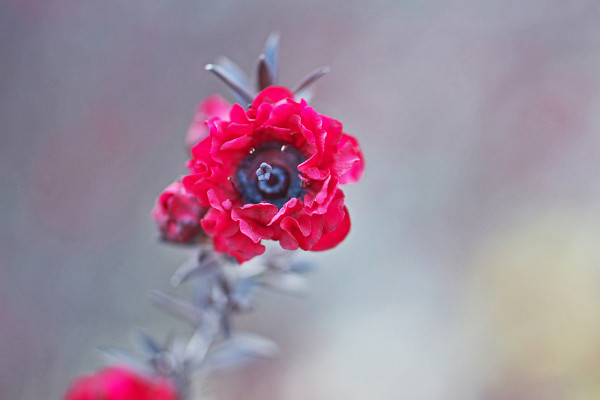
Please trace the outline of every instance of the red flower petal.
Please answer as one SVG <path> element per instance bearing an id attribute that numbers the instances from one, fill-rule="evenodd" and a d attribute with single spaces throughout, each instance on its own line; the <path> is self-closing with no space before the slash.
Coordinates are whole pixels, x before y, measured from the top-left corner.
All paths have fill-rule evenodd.
<path id="1" fill-rule="evenodd" d="M 282 207 L 269 223 L 269 226 L 276 224 L 280 221 L 286 216 L 288 216 L 299 211 L 303 208 L 303 201 L 297 198 L 292 198 L 282 206 Z"/>
<path id="2" fill-rule="evenodd" d="M 327 131 L 327 134 L 324 146 L 324 153 L 329 154 L 336 154 L 340 140 L 342 136 L 342 123 L 336 119 L 326 116 L 322 116 L 322 124 L 323 130 Z"/>
<path id="3" fill-rule="evenodd" d="M 307 141 L 308 142 L 315 145 L 318 154 L 322 154 L 324 151 L 324 144 L 327 133 L 326 131 L 322 129 L 322 120 L 321 115 L 316 112 L 312 107 L 304 107 L 300 113 L 301 123 L 299 127 L 301 132 Z"/>
<path id="4" fill-rule="evenodd" d="M 337 190 L 324 216 L 324 228 L 323 230 L 324 234 L 328 233 L 336 229 L 344 219 L 346 213 L 345 209 L 344 204 L 345 195 L 341 189 L 337 189 Z"/>
<path id="5" fill-rule="evenodd" d="M 317 182 L 309 187 L 305 196 L 304 200 L 307 207 L 307 212 L 311 214 L 324 214 L 327 210 L 331 202 L 337 191 L 338 179 L 330 175 L 324 182 Z"/>
<path id="6" fill-rule="evenodd" d="M 225 239 L 226 250 L 228 254 L 236 258 L 236 259 L 240 264 L 251 259 L 256 256 L 261 255 L 265 252 L 266 248 L 263 245 L 255 243 L 245 235 L 240 232 Z"/>
<path id="7" fill-rule="evenodd" d="M 232 219 L 239 222 L 240 231 L 251 239 L 254 243 L 258 243 L 262 239 L 271 239 L 274 235 L 274 229 L 268 226 L 268 225 L 271 220 L 278 212 L 277 206 L 267 203 L 261 203 L 259 204 L 247 204 L 241 208 L 237 208 L 232 211 Z"/>
<path id="8" fill-rule="evenodd" d="M 230 200 L 221 201 L 218 196 L 215 190 L 211 189 L 206 193 L 212 208 L 209 210 L 201 221 L 202 227 L 207 234 L 212 237 L 217 236 L 227 237 L 232 235 L 239 231 L 239 226 L 231 217 L 231 212 L 232 204 Z"/>
<path id="9" fill-rule="evenodd" d="M 234 123 L 242 124 L 246 124 L 250 122 L 246 114 L 245 110 L 242 106 L 238 104 L 234 104 L 231 109 L 230 114 L 230 121 Z"/>
<path id="10" fill-rule="evenodd" d="M 357 140 L 352 136 L 345 134 L 343 134 L 340 141 L 336 161 L 338 165 L 343 165 L 343 167 L 346 171 L 342 172 L 342 168 L 338 167 L 338 169 L 340 176 L 340 184 L 356 183 L 361 178 L 364 170 L 364 157 Z"/>
<path id="11" fill-rule="evenodd" d="M 266 103 L 274 104 L 286 99 L 289 98 L 294 99 L 294 94 L 290 90 L 284 87 L 276 86 L 270 86 L 261 91 L 257 96 L 250 107 L 257 109 L 261 104 Z"/>
<path id="12" fill-rule="evenodd" d="M 305 250 L 310 250 L 318 241 L 322 235 L 324 219 L 322 215 L 314 215 L 310 216 L 300 212 L 298 215 L 285 217 L 280 224 L 282 230 L 281 237 L 281 243 L 283 248 L 292 249 L 299 247 Z"/>
<path id="13" fill-rule="evenodd" d="M 258 108 L 255 119 L 254 124 L 255 122 L 255 126 L 260 126 L 264 124 L 270 117 L 273 107 L 271 104 L 263 103 Z"/>
<path id="14" fill-rule="evenodd" d="M 322 251 L 330 249 L 336 246 L 345 239 L 350 230 L 351 224 L 349 214 L 345 206 L 344 208 L 345 214 L 344 218 L 337 228 L 333 231 L 322 235 L 320 239 L 311 249 L 311 251 Z"/>

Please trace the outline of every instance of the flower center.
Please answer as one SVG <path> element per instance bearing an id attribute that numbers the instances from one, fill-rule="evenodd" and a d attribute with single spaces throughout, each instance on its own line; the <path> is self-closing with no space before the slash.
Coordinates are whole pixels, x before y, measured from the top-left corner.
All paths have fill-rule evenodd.
<path id="1" fill-rule="evenodd" d="M 291 146 L 276 142 L 271 142 L 261 146 L 246 157 L 240 164 L 236 173 L 237 188 L 243 199 L 249 203 L 257 204 L 263 201 L 270 203 L 280 208 L 291 198 L 304 196 L 304 189 L 301 184 L 297 168 L 305 159 L 299 151 Z"/>

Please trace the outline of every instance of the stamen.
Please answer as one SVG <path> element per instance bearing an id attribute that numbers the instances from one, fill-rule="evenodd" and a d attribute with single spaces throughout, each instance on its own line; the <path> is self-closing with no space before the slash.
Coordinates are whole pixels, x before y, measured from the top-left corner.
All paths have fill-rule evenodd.
<path id="1" fill-rule="evenodd" d="M 236 186 L 235 182 L 232 176 L 228 176 L 227 179 L 230 183 L 235 191 L 239 193 L 240 193 L 240 192 Z"/>
<path id="2" fill-rule="evenodd" d="M 253 146 L 251 149 L 250 147 L 249 154 L 253 154 L 256 150 Z"/>
<path id="3" fill-rule="evenodd" d="M 282 152 L 286 150 L 288 146 L 289 145 L 282 145 L 281 150 Z"/>
<path id="4" fill-rule="evenodd" d="M 257 175 L 259 181 L 268 181 L 271 176 L 272 168 L 268 163 L 263 162 L 260 166 L 256 171 L 256 175 Z"/>

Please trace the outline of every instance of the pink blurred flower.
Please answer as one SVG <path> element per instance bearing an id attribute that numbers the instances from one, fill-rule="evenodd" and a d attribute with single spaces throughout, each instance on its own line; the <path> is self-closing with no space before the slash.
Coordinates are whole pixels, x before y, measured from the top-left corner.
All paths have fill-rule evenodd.
<path id="1" fill-rule="evenodd" d="M 208 136 L 209 130 L 206 121 L 215 117 L 220 119 L 227 120 L 232 105 L 219 95 L 215 94 L 210 96 L 198 105 L 191 125 L 188 130 L 185 140 L 186 148 L 190 149 L 206 137 Z"/>
<path id="2" fill-rule="evenodd" d="M 94 374 L 80 377 L 73 382 L 63 399 L 66 400 L 177 400 L 178 396 L 175 388 L 172 382 L 165 378 L 157 376 L 151 377 L 142 376 L 131 370 L 123 367 L 111 367 L 102 370 Z"/>

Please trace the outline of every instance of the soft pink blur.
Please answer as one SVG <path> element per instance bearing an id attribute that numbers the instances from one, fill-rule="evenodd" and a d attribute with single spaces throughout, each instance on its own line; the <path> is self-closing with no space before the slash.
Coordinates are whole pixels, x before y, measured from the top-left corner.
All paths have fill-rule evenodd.
<path id="1" fill-rule="evenodd" d="M 209 135 L 209 129 L 205 122 L 208 120 L 216 117 L 223 120 L 229 120 L 229 112 L 232 104 L 219 95 L 213 94 L 198 104 L 194 117 L 185 137 L 185 145 L 189 150 L 206 137 Z"/>
<path id="2" fill-rule="evenodd" d="M 167 279 L 188 256 L 187 250 L 158 244 L 155 224 L 148 216 L 161 189 L 185 172 L 185 138 L 197 104 L 212 93 L 228 94 L 224 85 L 202 67 L 223 54 L 235 60 L 249 73 L 269 31 L 281 31 L 281 83 L 292 87 L 317 66 L 328 65 L 332 71 L 315 85 L 314 108 L 343 122 L 345 131 L 359 139 L 367 165 L 362 181 L 344 190 L 353 225 L 347 240 L 332 251 L 302 255 L 322 265 L 311 277 L 312 293 L 306 300 L 269 293 L 259 297 L 255 311 L 237 321 L 237 327 L 266 335 L 281 344 L 284 353 L 278 359 L 216 376 L 206 394 L 220 400 L 438 399 L 443 400 L 583 399 L 600 398 L 600 209 L 600 6 L 596 0 L 551 1 L 462 0 L 457 2 L 423 1 L 280 1 L 78 2 L 70 0 L 28 1 L 7 0 L 0 5 L 0 237 L 0 399 L 59 399 L 75 376 L 92 371 L 103 363 L 98 346 L 130 347 L 129 336 L 138 325 L 161 338 L 180 324 L 147 304 L 151 288 L 170 290 Z"/>

